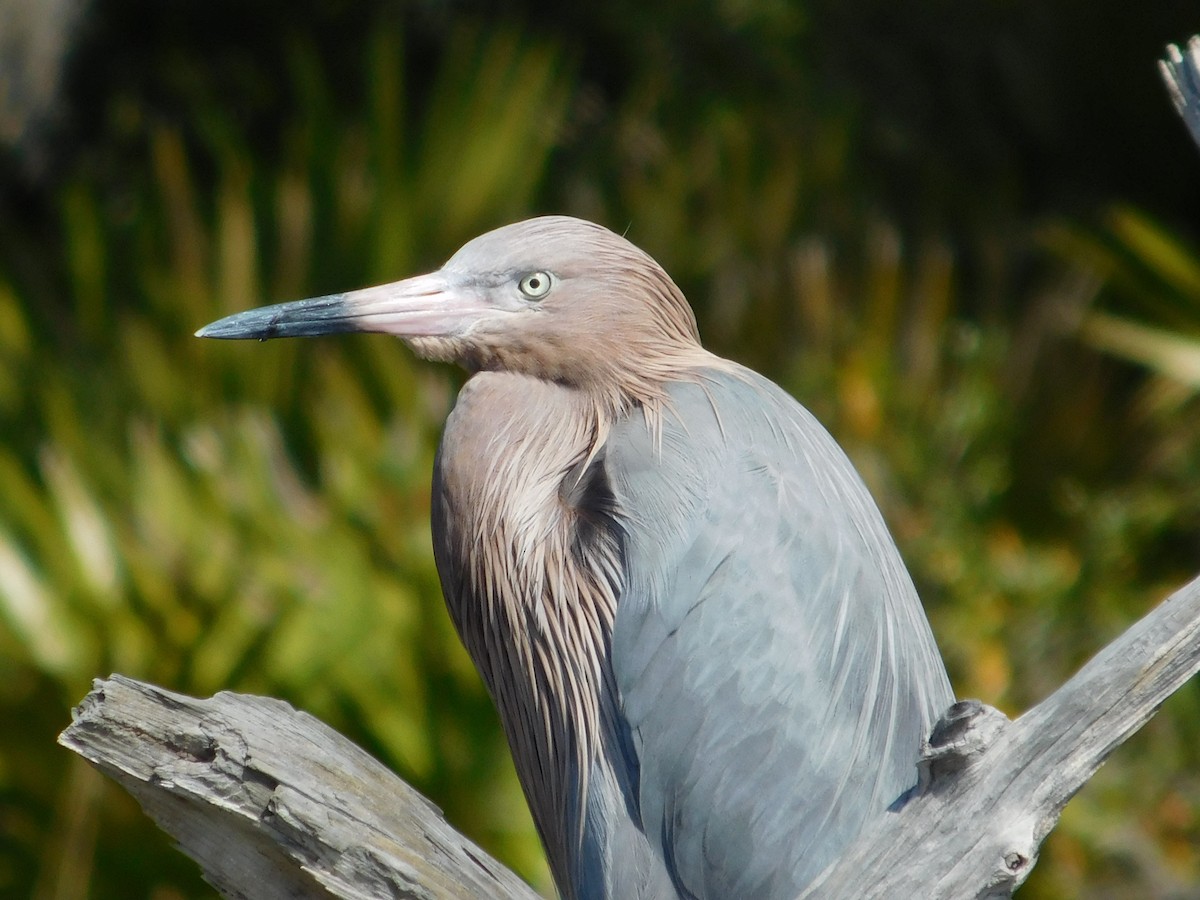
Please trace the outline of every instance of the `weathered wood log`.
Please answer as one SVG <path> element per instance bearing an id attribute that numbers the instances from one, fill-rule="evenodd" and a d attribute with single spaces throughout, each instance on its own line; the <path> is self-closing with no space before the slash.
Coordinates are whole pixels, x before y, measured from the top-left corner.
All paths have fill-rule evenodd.
<path id="1" fill-rule="evenodd" d="M 227 898 L 492 897 L 526 900 L 535 896 L 519 879 L 448 826 L 436 808 L 368 755 L 320 722 L 280 701 L 223 692 L 208 700 L 196 700 L 119 676 L 98 681 L 59 740 L 121 783 L 202 867 L 208 880 Z M 1113 642 L 1058 691 L 1014 722 L 976 700 L 954 704 L 921 748 L 920 781 L 908 799 L 885 814 L 804 895 L 813 898 L 1006 898 L 1030 874 L 1041 844 L 1069 800 L 1113 750 L 1145 724 L 1165 699 L 1200 668 L 1200 579 L 1195 579 Z"/>
<path id="2" fill-rule="evenodd" d="M 1041 843 L 1056 823 L 1065 805 L 1110 754 L 1151 718 L 1163 701 L 1200 670 L 1200 581 L 1197 577 L 1105 648 L 1056 692 L 1014 722 L 974 700 L 956 704 L 937 725 L 922 750 L 921 780 L 913 796 L 897 809 L 886 814 L 817 880 L 804 897 L 889 898 L 1008 898 L 1033 869 Z"/>
<path id="3" fill-rule="evenodd" d="M 181 850 L 199 863 L 207 880 L 225 897 L 270 900 L 289 898 L 496 898 L 500 900 L 536 900 L 537 895 L 516 876 L 447 824 L 438 809 L 368 754 L 318 720 L 278 700 L 224 692 L 206 700 L 195 699 L 116 675 L 96 682 L 59 740 L 126 788 L 154 821 L 177 840 Z"/>

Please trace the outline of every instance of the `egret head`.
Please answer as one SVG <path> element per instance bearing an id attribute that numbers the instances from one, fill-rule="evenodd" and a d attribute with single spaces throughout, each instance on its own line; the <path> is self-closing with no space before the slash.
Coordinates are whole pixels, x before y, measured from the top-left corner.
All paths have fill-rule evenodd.
<path id="1" fill-rule="evenodd" d="M 596 224 L 565 216 L 549 216 L 520 222 L 491 231 L 468 242 L 438 271 L 381 286 L 256 309 L 226 317 L 196 332 L 200 337 L 261 339 L 358 331 L 388 333 L 406 340 L 420 357 L 459 363 L 470 371 L 499 370 L 518 372 L 613 397 L 640 400 L 647 384 L 664 378 L 670 370 L 710 358 L 701 350 L 694 315 L 678 287 L 651 257 L 622 237 Z"/>

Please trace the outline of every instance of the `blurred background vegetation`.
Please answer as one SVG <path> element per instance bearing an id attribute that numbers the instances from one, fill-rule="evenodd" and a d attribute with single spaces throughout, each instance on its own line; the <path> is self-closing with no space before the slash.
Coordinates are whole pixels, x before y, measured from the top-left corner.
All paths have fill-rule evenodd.
<path id="1" fill-rule="evenodd" d="M 1153 64 L 1165 45 L 1200 30 L 1193 2 L 990 0 L 838 3 L 833 0 L 683 0 L 581 4 L 467 2 L 0 0 L 0 562 L 0 897 L 51 899 L 212 897 L 193 868 L 126 798 L 53 742 L 93 677 L 117 671 L 202 696 L 225 688 L 281 696 L 346 732 L 440 804 L 451 820 L 547 892 L 550 884 L 490 705 L 443 612 L 428 539 L 428 484 L 435 441 L 462 375 L 415 362 L 398 341 L 361 337 L 251 345 L 195 341 L 193 329 L 230 310 L 386 281 L 436 266 L 473 234 L 535 212 L 571 212 L 625 231 L 672 272 L 696 306 L 708 347 L 765 371 L 817 412 L 849 450 L 880 500 L 926 603 L 958 692 L 1018 713 L 1039 700 L 1108 640 L 1200 568 L 1200 155 L 1173 114 Z M 1070 804 L 1021 897 L 1200 897 L 1200 685 L 1188 685 Z"/>

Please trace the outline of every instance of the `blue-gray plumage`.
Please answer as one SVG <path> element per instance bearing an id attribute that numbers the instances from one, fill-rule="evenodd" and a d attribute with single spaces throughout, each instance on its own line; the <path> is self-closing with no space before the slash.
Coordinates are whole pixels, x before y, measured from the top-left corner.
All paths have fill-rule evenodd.
<path id="1" fill-rule="evenodd" d="M 874 503 L 841 450 L 808 412 L 769 380 L 701 349 L 691 311 L 677 287 L 650 257 L 607 229 L 567 217 L 545 217 L 501 228 L 469 242 L 438 272 L 394 284 L 237 314 L 201 330 L 203 337 L 258 338 L 358 330 L 396 333 L 427 358 L 458 362 L 473 372 L 448 421 L 435 468 L 432 512 L 435 549 L 448 609 L 497 706 L 559 891 L 572 899 L 794 898 L 860 831 L 915 783 L 919 741 L 954 699 L 914 588 Z"/>

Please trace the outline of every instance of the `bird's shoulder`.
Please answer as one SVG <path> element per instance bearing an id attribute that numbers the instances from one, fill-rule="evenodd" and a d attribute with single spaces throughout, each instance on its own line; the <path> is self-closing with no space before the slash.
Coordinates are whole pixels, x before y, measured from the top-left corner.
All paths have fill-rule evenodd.
<path id="1" fill-rule="evenodd" d="M 696 370 L 690 378 L 668 384 L 665 402 L 653 416 L 635 413 L 614 424 L 605 448 L 604 464 L 614 487 L 625 499 L 626 527 L 641 538 L 645 532 L 660 537 L 640 547 L 659 545 L 666 552 L 673 537 L 676 548 L 685 546 L 707 531 L 729 533 L 725 517 L 752 501 L 758 504 L 760 528 L 778 528 L 778 537 L 791 539 L 797 529 L 817 517 L 826 532 L 867 528 L 866 542 L 891 544 L 880 515 L 848 457 L 813 415 L 780 387 L 754 371 L 730 364 L 726 367 Z"/>

